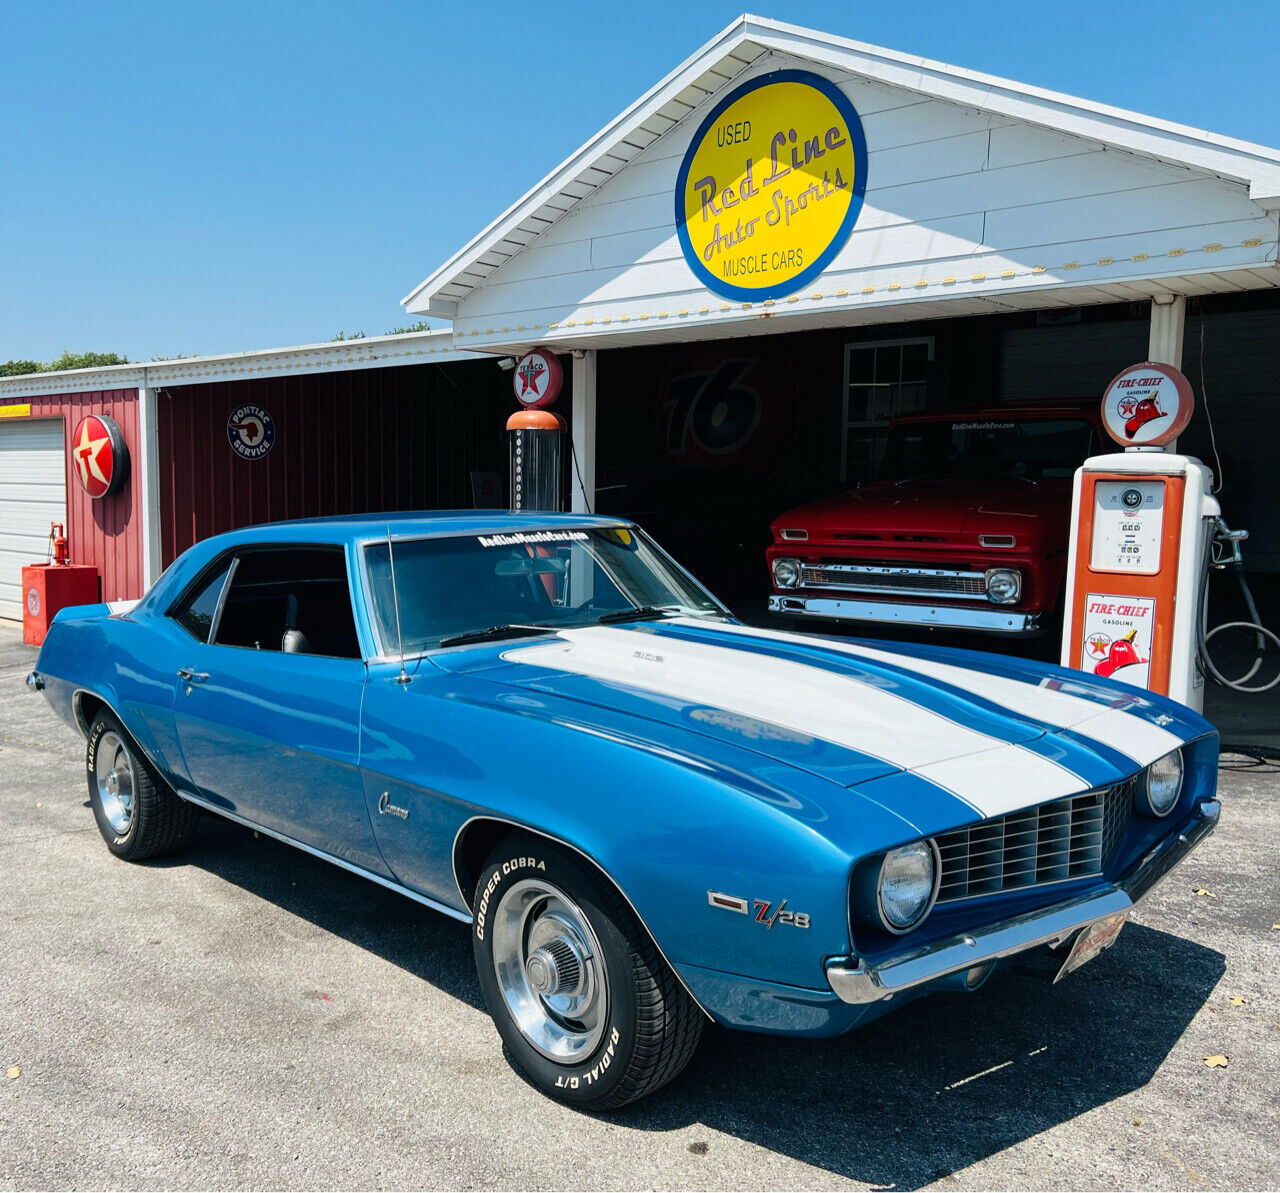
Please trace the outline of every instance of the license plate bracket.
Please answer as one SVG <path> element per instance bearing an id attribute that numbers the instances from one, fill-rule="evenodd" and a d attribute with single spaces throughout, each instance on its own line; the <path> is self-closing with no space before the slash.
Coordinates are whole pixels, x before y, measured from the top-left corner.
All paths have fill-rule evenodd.
<path id="1" fill-rule="evenodd" d="M 1066 958 L 1054 979 L 1055 984 L 1114 944 L 1127 919 L 1127 912 L 1121 912 L 1100 919 L 1082 930 L 1076 938 Z"/>

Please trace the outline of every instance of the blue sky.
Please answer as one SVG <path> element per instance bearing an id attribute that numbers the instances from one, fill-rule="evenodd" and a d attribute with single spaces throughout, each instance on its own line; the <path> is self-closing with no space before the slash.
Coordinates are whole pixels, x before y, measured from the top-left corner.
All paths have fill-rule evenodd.
<path id="1" fill-rule="evenodd" d="M 406 321 L 399 298 L 587 137 L 738 14 L 743 0 L 636 4 L 366 4 L 16 3 L 0 0 L 6 40 L 0 97 L 0 357 L 50 358 L 64 349 L 126 352 L 133 359 L 278 346 L 328 339 L 341 330 L 378 334 Z M 1280 146 L 1280 2 L 1274 0 L 1037 3 L 990 0 L 803 1 L 757 8 L 762 14 L 1137 110 L 1248 140 Z"/>

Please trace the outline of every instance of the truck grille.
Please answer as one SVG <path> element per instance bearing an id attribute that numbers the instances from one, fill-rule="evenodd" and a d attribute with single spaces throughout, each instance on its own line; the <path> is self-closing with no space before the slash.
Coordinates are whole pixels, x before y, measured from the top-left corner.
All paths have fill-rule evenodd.
<path id="1" fill-rule="evenodd" d="M 816 565 L 803 565 L 800 586 L 847 591 L 888 594 L 931 596 L 950 599 L 980 599 L 986 596 L 985 574 L 980 571 L 844 564 L 826 562 Z"/>
<path id="2" fill-rule="evenodd" d="M 941 857 L 940 903 L 1100 874 L 1108 864 L 1132 815 L 1134 788 L 1139 779 L 1135 777 L 1110 788 L 1063 799 L 959 829 L 936 838 Z"/>

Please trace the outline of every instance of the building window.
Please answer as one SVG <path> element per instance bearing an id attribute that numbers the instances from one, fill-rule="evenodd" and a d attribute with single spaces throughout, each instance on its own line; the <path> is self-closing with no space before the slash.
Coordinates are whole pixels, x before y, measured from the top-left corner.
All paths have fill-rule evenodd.
<path id="1" fill-rule="evenodd" d="M 890 419 L 925 409 L 928 369 L 934 355 L 934 337 L 849 343 L 845 347 L 843 433 L 841 463 L 841 481 L 849 486 L 872 480 L 878 473 L 884 451 Z"/>

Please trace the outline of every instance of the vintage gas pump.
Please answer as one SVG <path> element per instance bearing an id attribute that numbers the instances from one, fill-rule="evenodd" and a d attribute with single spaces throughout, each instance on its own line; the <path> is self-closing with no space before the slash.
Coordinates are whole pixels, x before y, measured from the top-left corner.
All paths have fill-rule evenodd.
<path id="1" fill-rule="evenodd" d="M 533 350 L 520 359 L 513 371 L 514 391 L 522 409 L 511 415 L 506 424 L 509 440 L 510 486 L 510 509 L 558 511 L 563 508 L 563 445 L 566 429 L 564 419 L 547 409 L 556 399 L 562 383 L 562 370 L 556 355 L 544 350 Z"/>
<path id="2" fill-rule="evenodd" d="M 1211 473 L 1200 461 L 1166 450 L 1190 421 L 1195 399 L 1185 376 L 1168 364 L 1148 362 L 1123 370 L 1107 387 L 1103 400 L 1103 421 L 1110 436 L 1126 450 L 1087 459 L 1075 475 L 1061 663 L 1169 696 L 1200 711 L 1205 677 L 1199 663 L 1200 608 L 1207 558 L 1221 509 L 1211 493 Z"/>

